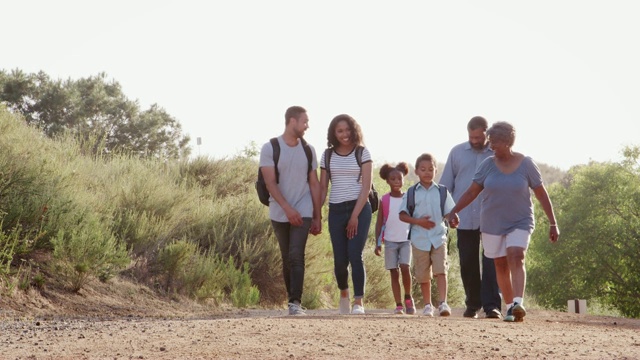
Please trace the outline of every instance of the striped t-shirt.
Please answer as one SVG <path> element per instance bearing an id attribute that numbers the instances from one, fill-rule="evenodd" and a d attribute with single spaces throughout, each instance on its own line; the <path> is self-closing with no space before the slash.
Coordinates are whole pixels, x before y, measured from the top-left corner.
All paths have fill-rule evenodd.
<path id="1" fill-rule="evenodd" d="M 362 188 L 362 180 L 360 176 L 361 171 L 356 160 L 355 149 L 347 155 L 340 155 L 333 150 L 330 160 L 330 172 L 331 190 L 329 196 L 329 203 L 341 203 L 347 201 L 357 200 Z M 369 150 L 365 147 L 362 153 L 362 163 L 371 162 L 371 156 Z M 325 155 L 324 151 L 321 158 L 320 168 L 326 169 Z"/>

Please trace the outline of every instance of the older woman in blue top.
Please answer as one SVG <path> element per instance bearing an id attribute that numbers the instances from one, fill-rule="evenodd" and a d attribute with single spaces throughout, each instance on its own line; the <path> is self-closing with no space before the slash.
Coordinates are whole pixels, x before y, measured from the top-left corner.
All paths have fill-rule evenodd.
<path id="1" fill-rule="evenodd" d="M 515 140 L 515 129 L 509 122 L 496 122 L 487 130 L 490 146 L 495 154 L 480 163 L 471 184 L 450 212 L 448 219 L 453 227 L 459 224 L 458 212 L 471 203 L 483 190 L 480 227 L 485 255 L 494 259 L 498 283 L 508 310 L 504 321 L 522 321 L 526 313 L 523 303 L 523 299 L 526 281 L 525 258 L 531 235 L 535 227 L 533 207 L 530 191 L 532 189 L 549 221 L 549 238 L 551 242 L 557 242 L 560 233 L 549 196 L 543 183 L 540 170 L 531 158 L 511 150 Z"/>

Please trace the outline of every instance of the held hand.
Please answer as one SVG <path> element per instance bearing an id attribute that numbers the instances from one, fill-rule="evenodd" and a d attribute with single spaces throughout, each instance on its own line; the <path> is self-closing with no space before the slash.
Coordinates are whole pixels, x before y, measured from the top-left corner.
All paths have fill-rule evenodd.
<path id="1" fill-rule="evenodd" d="M 375 250 L 374 251 L 375 255 L 380 256 L 381 256 L 381 246 L 376 246 Z"/>
<path id="2" fill-rule="evenodd" d="M 310 233 L 313 235 L 318 235 L 322 233 L 322 231 L 321 220 L 318 218 L 313 218 L 312 221 L 310 229 Z"/>
<path id="3" fill-rule="evenodd" d="M 549 240 L 553 243 L 557 242 L 559 238 L 560 232 L 560 231 L 557 225 L 553 226 L 554 225 L 550 226 L 549 235 Z"/>
<path id="4" fill-rule="evenodd" d="M 456 222 L 457 214 L 452 212 L 446 214 L 445 219 L 450 225 L 452 225 Z"/>
<path id="5" fill-rule="evenodd" d="M 450 227 L 453 228 L 457 228 L 459 224 L 459 218 L 458 214 L 454 213 L 450 213 L 449 215 L 448 213 L 447 220 L 448 222 Z"/>

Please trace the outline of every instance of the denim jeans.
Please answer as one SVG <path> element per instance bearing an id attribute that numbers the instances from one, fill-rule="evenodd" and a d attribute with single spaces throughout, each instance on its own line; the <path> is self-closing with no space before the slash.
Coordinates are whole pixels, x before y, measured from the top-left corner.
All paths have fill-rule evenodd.
<path id="1" fill-rule="evenodd" d="M 483 308 L 485 312 L 495 309 L 501 310 L 501 299 L 497 282 L 494 261 L 482 254 L 482 273 L 480 269 L 480 246 L 481 234 L 479 230 L 471 230 L 457 229 L 457 240 L 460 262 L 460 268 L 461 276 L 466 297 L 465 301 L 465 305 L 469 308 L 476 310 Z"/>
<path id="2" fill-rule="evenodd" d="M 358 219 L 357 235 L 351 239 L 347 239 L 346 228 L 356 202 L 355 200 L 336 204 L 329 204 L 328 222 L 330 235 L 334 257 L 334 271 L 338 286 L 340 290 L 348 289 L 349 264 L 351 267 L 351 274 L 355 298 L 364 298 L 366 275 L 363 259 L 363 251 L 367 240 L 372 217 L 371 205 L 367 202 L 360 213 Z"/>
<path id="3" fill-rule="evenodd" d="M 305 250 L 311 224 L 311 218 L 303 218 L 303 226 L 293 226 L 288 222 L 277 222 L 272 220 L 272 224 L 279 246 L 281 252 L 283 276 L 288 296 L 288 301 L 291 303 L 295 301 L 301 302 L 305 268 Z"/>

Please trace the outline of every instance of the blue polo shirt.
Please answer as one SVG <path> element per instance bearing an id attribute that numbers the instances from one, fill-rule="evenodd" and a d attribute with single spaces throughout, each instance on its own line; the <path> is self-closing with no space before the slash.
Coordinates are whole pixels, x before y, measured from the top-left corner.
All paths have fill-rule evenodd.
<path id="1" fill-rule="evenodd" d="M 452 195 L 455 202 L 458 202 L 461 197 L 471 184 L 473 178 L 480 163 L 488 157 L 493 155 L 493 151 L 489 148 L 488 143 L 480 152 L 473 149 L 468 141 L 454 146 L 450 152 L 439 182 L 448 188 Z M 457 229 L 468 230 L 476 230 L 480 229 L 480 223 L 481 203 L 485 193 L 482 191 L 476 199 L 458 213 L 460 221 Z"/>

